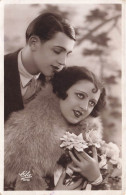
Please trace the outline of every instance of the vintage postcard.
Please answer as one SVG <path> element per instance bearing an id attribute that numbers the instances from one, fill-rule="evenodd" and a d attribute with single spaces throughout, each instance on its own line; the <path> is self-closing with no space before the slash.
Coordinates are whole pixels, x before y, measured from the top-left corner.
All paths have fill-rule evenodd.
<path id="1" fill-rule="evenodd" d="M 126 0 L 93 0 L 89 2 L 85 0 L 58 0 L 46 1 L 38 0 L 0 0 L 0 94 L 0 122 L 1 126 L 0 133 L 0 195 L 69 195 L 73 194 L 84 195 L 126 195 L 126 146 L 125 142 L 126 136 L 126 124 L 125 120 L 126 114 L 125 108 L 126 104 L 126 68 L 125 64 L 126 60 L 126 23 L 125 19 L 126 15 Z"/>

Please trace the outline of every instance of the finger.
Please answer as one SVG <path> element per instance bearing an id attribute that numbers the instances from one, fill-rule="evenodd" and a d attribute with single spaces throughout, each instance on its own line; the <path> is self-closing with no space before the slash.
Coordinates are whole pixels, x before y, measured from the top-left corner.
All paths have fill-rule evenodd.
<path id="1" fill-rule="evenodd" d="M 76 166 L 72 160 L 67 166 L 67 167 L 72 166 Z"/>
<path id="2" fill-rule="evenodd" d="M 82 187 L 82 190 L 85 189 L 88 182 L 86 181 L 85 181 Z"/>
<path id="3" fill-rule="evenodd" d="M 97 151 L 95 146 L 92 146 L 93 159 L 94 158 L 97 162 L 98 160 Z"/>
<path id="4" fill-rule="evenodd" d="M 83 152 L 79 152 L 75 150 L 74 151 L 74 152 L 78 159 L 81 161 L 84 159 L 82 155 Z"/>
<path id="5" fill-rule="evenodd" d="M 66 171 L 64 169 L 59 179 L 58 183 L 63 183 L 64 180 L 66 175 Z"/>
<path id="6" fill-rule="evenodd" d="M 75 167 L 72 166 L 68 168 L 72 169 L 74 172 L 81 172 L 81 169 L 79 167 Z"/>
<path id="7" fill-rule="evenodd" d="M 72 184 L 69 186 L 68 187 L 69 190 L 71 190 L 75 189 L 81 185 L 83 180 L 84 179 L 79 179 L 78 181 L 73 184 Z"/>
<path id="8" fill-rule="evenodd" d="M 70 156 L 73 161 L 75 164 L 75 165 L 79 166 L 81 164 L 79 162 L 70 150 L 69 152 Z"/>
<path id="9" fill-rule="evenodd" d="M 68 164 L 68 166 L 66 167 L 70 168 L 77 167 L 74 163 L 70 164 L 72 163 Z"/>
<path id="10" fill-rule="evenodd" d="M 81 185 L 74 189 L 75 190 L 79 190 L 83 189 L 83 184 L 81 184 Z"/>
<path id="11" fill-rule="evenodd" d="M 81 155 L 83 158 L 84 159 L 87 161 L 91 160 L 91 158 L 84 150 L 81 154 Z"/>

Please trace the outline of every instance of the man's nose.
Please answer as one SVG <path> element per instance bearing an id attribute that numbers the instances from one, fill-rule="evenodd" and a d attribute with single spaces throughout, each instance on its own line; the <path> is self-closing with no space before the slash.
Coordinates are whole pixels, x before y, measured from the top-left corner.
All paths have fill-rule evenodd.
<path id="1" fill-rule="evenodd" d="M 58 63 L 62 66 L 65 66 L 66 64 L 66 56 L 62 56 L 58 59 Z"/>
<path id="2" fill-rule="evenodd" d="M 59 62 L 58 62 L 60 66 L 65 66 L 66 64 L 67 63 Z"/>

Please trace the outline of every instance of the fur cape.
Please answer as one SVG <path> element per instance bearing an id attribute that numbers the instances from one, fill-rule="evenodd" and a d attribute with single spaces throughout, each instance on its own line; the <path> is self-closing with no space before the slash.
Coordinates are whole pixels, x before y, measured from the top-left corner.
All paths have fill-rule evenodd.
<path id="1" fill-rule="evenodd" d="M 38 95 L 35 99 L 30 102 L 23 110 L 13 113 L 12 113 L 10 117 L 5 124 L 5 151 L 4 165 L 5 187 L 14 184 L 15 186 L 15 190 L 46 190 L 48 186 L 44 179 L 48 175 L 53 176 L 55 167 L 58 160 L 64 151 L 60 146 L 61 143 L 60 138 L 64 135 L 66 131 L 72 132 L 78 135 L 82 132 L 83 136 L 89 127 L 96 128 L 100 135 L 102 131 L 102 126 L 99 118 L 89 117 L 82 122 L 78 125 L 69 125 L 63 117 L 59 108 L 59 100 L 56 96 L 52 91 L 51 85 L 47 85 Z M 32 176 L 28 181 L 24 181 L 20 174 L 25 171 L 29 172 Z"/>

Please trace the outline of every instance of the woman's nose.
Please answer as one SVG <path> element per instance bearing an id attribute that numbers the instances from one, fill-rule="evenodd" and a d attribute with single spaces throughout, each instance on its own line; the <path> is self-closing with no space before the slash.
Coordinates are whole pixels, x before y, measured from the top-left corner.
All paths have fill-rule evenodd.
<path id="1" fill-rule="evenodd" d="M 88 109 L 88 101 L 84 100 L 86 101 L 82 101 L 80 104 L 81 109 L 85 111 L 89 110 Z"/>

